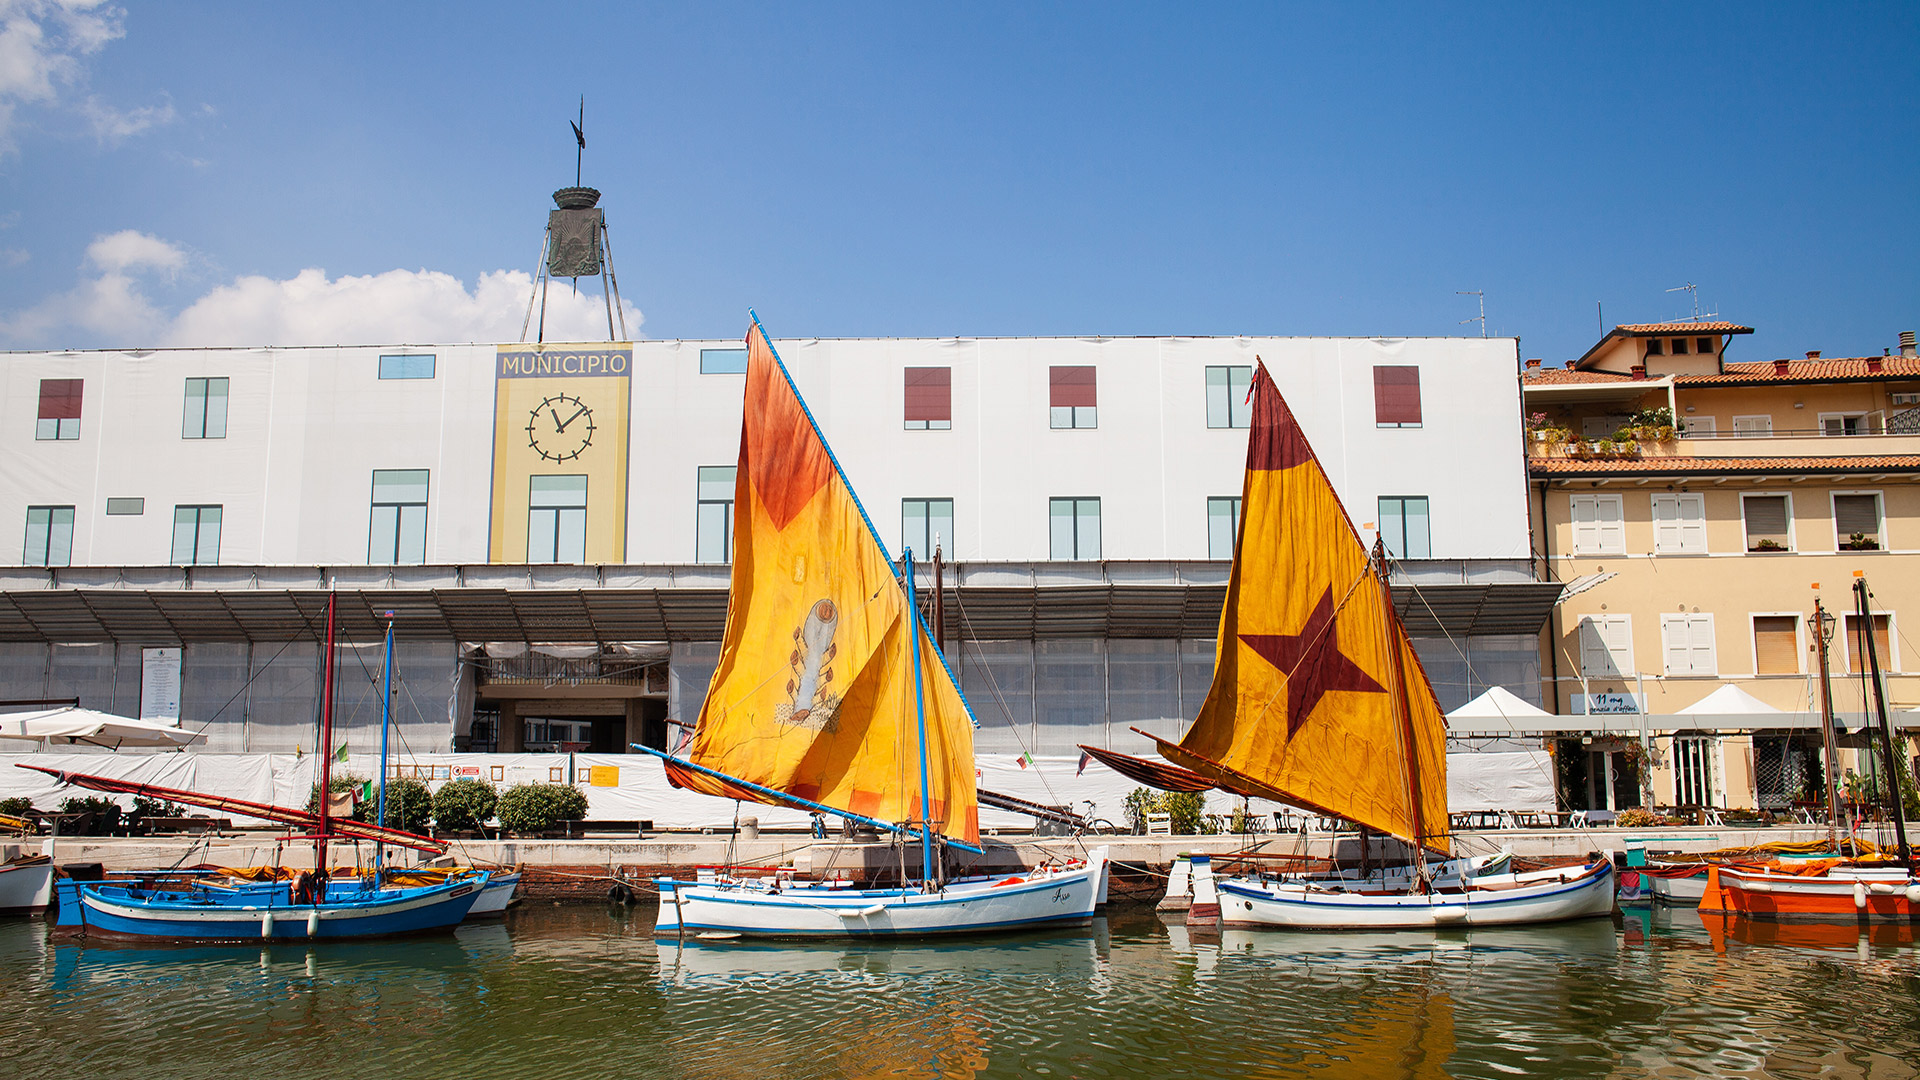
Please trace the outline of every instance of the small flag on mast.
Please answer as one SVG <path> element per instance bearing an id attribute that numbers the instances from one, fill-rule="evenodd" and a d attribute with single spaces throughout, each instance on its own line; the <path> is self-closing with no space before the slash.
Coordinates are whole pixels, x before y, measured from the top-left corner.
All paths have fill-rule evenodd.
<path id="1" fill-rule="evenodd" d="M 1092 759 L 1088 752 L 1083 751 L 1079 758 L 1078 764 L 1076 770 L 1076 776 L 1082 775 L 1084 771 Z"/>

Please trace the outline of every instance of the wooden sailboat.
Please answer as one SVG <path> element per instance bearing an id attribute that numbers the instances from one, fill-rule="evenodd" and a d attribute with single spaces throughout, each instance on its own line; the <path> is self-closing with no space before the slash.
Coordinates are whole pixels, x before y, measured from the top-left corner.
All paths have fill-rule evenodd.
<path id="1" fill-rule="evenodd" d="M 1106 891 L 1105 848 L 1086 859 L 1017 875 L 943 881 L 938 846 L 980 853 L 971 713 L 918 613 L 910 551 L 896 569 L 756 317 L 747 338 L 749 355 L 736 492 L 731 594 L 721 653 L 686 758 L 635 745 L 665 759 L 670 781 L 703 793 L 827 813 L 918 841 L 921 877 L 892 889 L 858 889 L 775 880 L 662 881 L 657 931 L 782 936 L 892 936 L 974 931 L 1089 919 Z"/>
<path id="2" fill-rule="evenodd" d="M 1198 717 L 1179 744 L 1153 737 L 1164 759 L 1228 791 L 1304 807 L 1402 841 L 1412 853 L 1411 866 L 1369 875 L 1246 874 L 1215 879 L 1208 858 L 1193 857 L 1191 920 L 1218 918 L 1227 926 L 1385 928 L 1531 923 L 1609 914 L 1614 905 L 1611 857 L 1598 857 L 1581 866 L 1515 874 L 1505 858 L 1452 859 L 1446 798 L 1444 717 L 1390 598 L 1383 546 L 1363 544 L 1295 419 L 1262 363 L 1252 378 L 1253 407 L 1238 540 L 1218 637 L 1214 679 Z"/>
<path id="3" fill-rule="evenodd" d="M 1897 857 L 1833 858 L 1798 866 L 1777 863 L 1709 867 L 1699 908 L 1703 915 L 1720 914 L 1767 920 L 1823 922 L 1920 921 L 1920 880 L 1908 840 L 1892 733 L 1885 701 L 1877 644 L 1872 631 L 1871 593 L 1863 576 L 1853 579 L 1861 651 L 1865 656 L 1879 736 L 1880 770 L 1897 841 Z M 1830 720 L 1822 729 L 1827 741 L 1830 822 L 1838 821 L 1837 801 L 1833 793 L 1834 731 Z"/>

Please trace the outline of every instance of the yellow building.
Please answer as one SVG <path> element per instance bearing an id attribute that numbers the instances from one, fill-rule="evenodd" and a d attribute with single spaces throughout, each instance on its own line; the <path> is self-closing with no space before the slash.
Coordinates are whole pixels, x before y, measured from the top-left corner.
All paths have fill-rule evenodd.
<path id="1" fill-rule="evenodd" d="M 1867 709 L 1863 625 L 1854 612 L 1853 581 L 1863 576 L 1872 592 L 1872 646 L 1884 671 L 1890 708 L 1904 711 L 1920 700 L 1920 441 L 1920 360 L 1907 333 L 1899 355 L 1729 362 L 1728 346 L 1752 329 L 1721 321 L 1618 326 L 1565 369 L 1528 361 L 1523 376 L 1535 553 L 1542 577 L 1568 587 L 1543 636 L 1543 697 L 1554 713 L 1594 716 L 1589 734 L 1558 740 L 1561 795 L 1568 808 L 1607 809 L 1645 804 L 1782 810 L 1822 796 L 1814 612 L 1816 597 L 1838 621 L 1829 646 L 1833 704 L 1846 727 L 1859 728 Z M 1867 769 L 1849 749 L 1841 768 Z"/>

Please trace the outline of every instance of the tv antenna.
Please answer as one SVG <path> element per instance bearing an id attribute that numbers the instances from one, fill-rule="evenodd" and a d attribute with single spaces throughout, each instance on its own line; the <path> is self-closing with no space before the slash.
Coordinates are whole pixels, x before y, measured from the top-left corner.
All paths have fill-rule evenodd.
<path id="1" fill-rule="evenodd" d="M 1666 289 L 1665 292 L 1669 293 L 1685 291 L 1689 293 L 1692 301 L 1692 315 L 1689 321 L 1700 322 L 1703 318 L 1710 318 L 1716 316 L 1718 312 L 1710 311 L 1702 315 L 1698 295 L 1698 286 L 1690 281 L 1682 286 Z"/>
<path id="2" fill-rule="evenodd" d="M 1487 329 L 1484 298 L 1484 290 L 1457 290 L 1455 295 L 1471 295 L 1478 298 L 1479 314 L 1475 317 L 1459 321 L 1460 326 L 1476 322 L 1480 324 L 1482 338 L 1487 338 Z"/>

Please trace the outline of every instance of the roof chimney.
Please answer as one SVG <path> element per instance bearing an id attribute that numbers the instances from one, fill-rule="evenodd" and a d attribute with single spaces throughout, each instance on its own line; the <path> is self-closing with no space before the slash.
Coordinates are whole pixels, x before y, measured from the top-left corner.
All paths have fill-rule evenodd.
<path id="1" fill-rule="evenodd" d="M 1903 357 L 1916 357 L 1916 339 L 1914 331 L 1903 331 L 1899 333 L 1900 353 Z"/>
<path id="2" fill-rule="evenodd" d="M 1777 358 L 1773 361 L 1774 365 L 1774 374 L 1780 376 L 1786 376 L 1789 372 L 1790 359 L 1785 358 Z"/>
<path id="3" fill-rule="evenodd" d="M 1647 378 L 1647 368 L 1645 364 L 1636 364 L 1631 367 L 1632 378 L 1638 380 L 1643 380 Z"/>
<path id="4" fill-rule="evenodd" d="M 1809 361 L 1819 360 L 1821 355 L 1821 350 L 1810 350 L 1806 352 L 1806 359 Z"/>
<path id="5" fill-rule="evenodd" d="M 1883 358 L 1879 357 L 1867 357 L 1867 370 L 1871 373 L 1878 373 L 1884 370 Z"/>
<path id="6" fill-rule="evenodd" d="M 1530 358 L 1525 361 L 1525 366 L 1528 371 L 1536 371 L 1542 369 L 1543 361 L 1541 358 Z"/>

